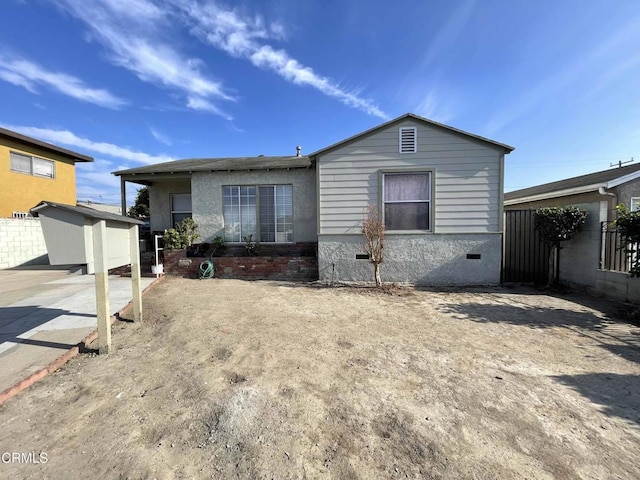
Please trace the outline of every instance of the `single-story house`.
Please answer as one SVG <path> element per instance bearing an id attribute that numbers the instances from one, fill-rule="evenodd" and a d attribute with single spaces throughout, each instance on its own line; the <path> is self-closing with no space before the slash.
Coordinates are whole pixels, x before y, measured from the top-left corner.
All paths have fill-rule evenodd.
<path id="1" fill-rule="evenodd" d="M 616 218 L 616 205 L 621 204 L 632 210 L 640 210 L 640 164 L 632 164 L 510 192 L 504 194 L 504 209 L 509 210 L 536 209 L 546 207 L 575 206 L 587 212 L 587 221 L 582 230 L 573 240 L 563 243 L 560 259 L 559 271 L 561 281 L 573 287 L 584 289 L 590 292 L 620 299 L 640 300 L 640 280 L 628 278 L 628 263 L 624 259 L 624 249 L 620 248 L 619 241 L 610 223 Z"/>
<path id="2" fill-rule="evenodd" d="M 421 284 L 499 284 L 502 246 L 504 157 L 513 147 L 408 113 L 310 154 L 293 156 L 186 159 L 114 172 L 121 180 L 124 203 L 126 181 L 150 186 L 151 231 L 161 231 L 171 227 L 187 216 L 193 217 L 205 242 L 222 235 L 229 244 L 241 244 L 247 235 L 264 244 L 276 244 L 285 249 L 302 243 L 316 245 L 320 280 L 355 281 L 372 281 L 371 264 L 363 256 L 361 226 L 366 209 L 373 204 L 381 212 L 386 227 L 385 258 L 381 271 L 383 280 Z"/>

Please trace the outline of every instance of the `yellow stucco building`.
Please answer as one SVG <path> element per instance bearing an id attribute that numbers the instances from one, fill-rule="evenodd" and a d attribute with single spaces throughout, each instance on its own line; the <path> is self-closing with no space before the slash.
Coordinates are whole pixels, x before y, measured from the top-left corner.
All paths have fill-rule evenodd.
<path id="1" fill-rule="evenodd" d="M 73 205 L 76 205 L 76 185 L 75 162 L 92 162 L 93 158 L 8 130 L 0 128 L 0 217 L 18 216 L 26 212 L 43 200 Z"/>

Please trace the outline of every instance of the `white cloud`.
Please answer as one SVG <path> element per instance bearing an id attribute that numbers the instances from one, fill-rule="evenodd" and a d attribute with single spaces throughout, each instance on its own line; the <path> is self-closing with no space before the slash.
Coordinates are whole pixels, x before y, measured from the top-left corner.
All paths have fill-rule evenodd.
<path id="1" fill-rule="evenodd" d="M 170 146 L 172 145 L 172 142 L 168 136 L 153 127 L 149 126 L 149 130 L 152 136 L 159 142 L 165 145 Z"/>
<path id="2" fill-rule="evenodd" d="M 32 93 L 37 93 L 36 85 L 42 85 L 53 89 L 63 94 L 79 100 L 109 108 L 118 109 L 127 102 L 104 89 L 91 88 L 85 85 L 83 81 L 78 78 L 68 74 L 57 72 L 52 72 L 33 62 L 26 59 L 0 52 L 0 79 L 24 88 Z"/>
<path id="3" fill-rule="evenodd" d="M 166 155 L 151 155 L 146 153 L 133 150 L 113 144 L 104 142 L 97 142 L 84 138 L 78 136 L 72 132 L 67 130 L 58 130 L 26 126 L 0 125 L 4 128 L 19 132 L 25 135 L 34 137 L 55 144 L 60 144 L 86 151 L 107 155 L 114 158 L 132 161 L 145 164 L 152 164 L 174 160 L 174 158 Z"/>
<path id="4" fill-rule="evenodd" d="M 196 2 L 187 2 L 183 0 L 167 0 L 182 11 L 194 34 L 204 41 L 234 57 L 247 59 L 256 67 L 274 72 L 291 83 L 309 86 L 332 98 L 336 98 L 347 106 L 359 109 L 371 115 L 387 119 L 386 114 L 370 100 L 342 88 L 329 78 L 317 74 L 313 69 L 302 64 L 281 49 L 274 49 L 271 45 L 264 43 L 264 40 L 281 38 L 285 35 L 282 26 L 278 24 L 269 25 L 259 16 L 243 16 L 235 10 L 226 9 L 210 1 L 206 5 Z"/>
<path id="5" fill-rule="evenodd" d="M 413 110 L 416 114 L 431 120 L 441 123 L 446 123 L 451 120 L 454 116 L 449 105 L 443 105 L 441 98 L 446 96 L 439 96 L 436 89 L 432 89 L 422 100 L 419 104 L 414 107 Z"/>
<path id="6" fill-rule="evenodd" d="M 55 0 L 59 6 L 86 24 L 90 29 L 93 38 L 103 45 L 111 62 L 132 72 L 143 81 L 177 90 L 185 95 L 188 107 L 215 113 L 229 119 L 230 117 L 212 104 L 213 100 L 235 100 L 232 96 L 225 91 L 221 83 L 208 78 L 199 71 L 203 61 L 183 56 L 167 42 L 163 40 L 163 32 L 171 29 L 171 22 L 167 17 L 169 11 L 145 0 L 102 0 L 101 2 L 81 0 Z"/>

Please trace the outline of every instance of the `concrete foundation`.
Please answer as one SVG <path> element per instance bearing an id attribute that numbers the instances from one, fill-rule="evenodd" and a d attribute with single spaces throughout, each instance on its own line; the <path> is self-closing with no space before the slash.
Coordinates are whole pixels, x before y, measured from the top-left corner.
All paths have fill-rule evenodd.
<path id="1" fill-rule="evenodd" d="M 502 234 L 443 234 L 421 235 L 394 235 L 388 234 L 385 238 L 385 249 L 384 262 L 381 266 L 382 282 L 403 282 L 421 285 L 494 285 L 500 283 L 501 251 Z M 373 267 L 368 259 L 355 258 L 363 255 L 362 235 L 320 235 L 318 243 L 319 276 L 321 281 L 358 282 L 374 282 Z"/>

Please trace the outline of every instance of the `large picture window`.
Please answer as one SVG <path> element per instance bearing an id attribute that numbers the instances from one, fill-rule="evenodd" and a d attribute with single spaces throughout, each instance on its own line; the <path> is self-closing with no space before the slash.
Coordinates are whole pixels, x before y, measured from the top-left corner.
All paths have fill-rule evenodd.
<path id="1" fill-rule="evenodd" d="M 53 179 L 55 176 L 55 166 L 53 161 L 14 152 L 10 152 L 10 157 L 11 171 L 41 177 Z"/>
<path id="2" fill-rule="evenodd" d="M 390 230 L 419 230 L 426 231 L 431 230 L 430 212 L 431 208 L 431 173 L 426 172 L 418 173 L 385 173 L 383 177 L 383 192 L 385 229 Z"/>
<path id="3" fill-rule="evenodd" d="M 191 194 L 171 194 L 171 206 L 172 226 L 174 227 L 178 224 L 184 219 L 192 216 L 192 205 Z"/>
<path id="4" fill-rule="evenodd" d="M 293 218 L 292 185 L 265 185 L 261 186 L 223 186 L 223 209 L 225 242 L 243 242 L 244 238 L 251 235 L 253 240 L 263 243 L 293 243 Z"/>

